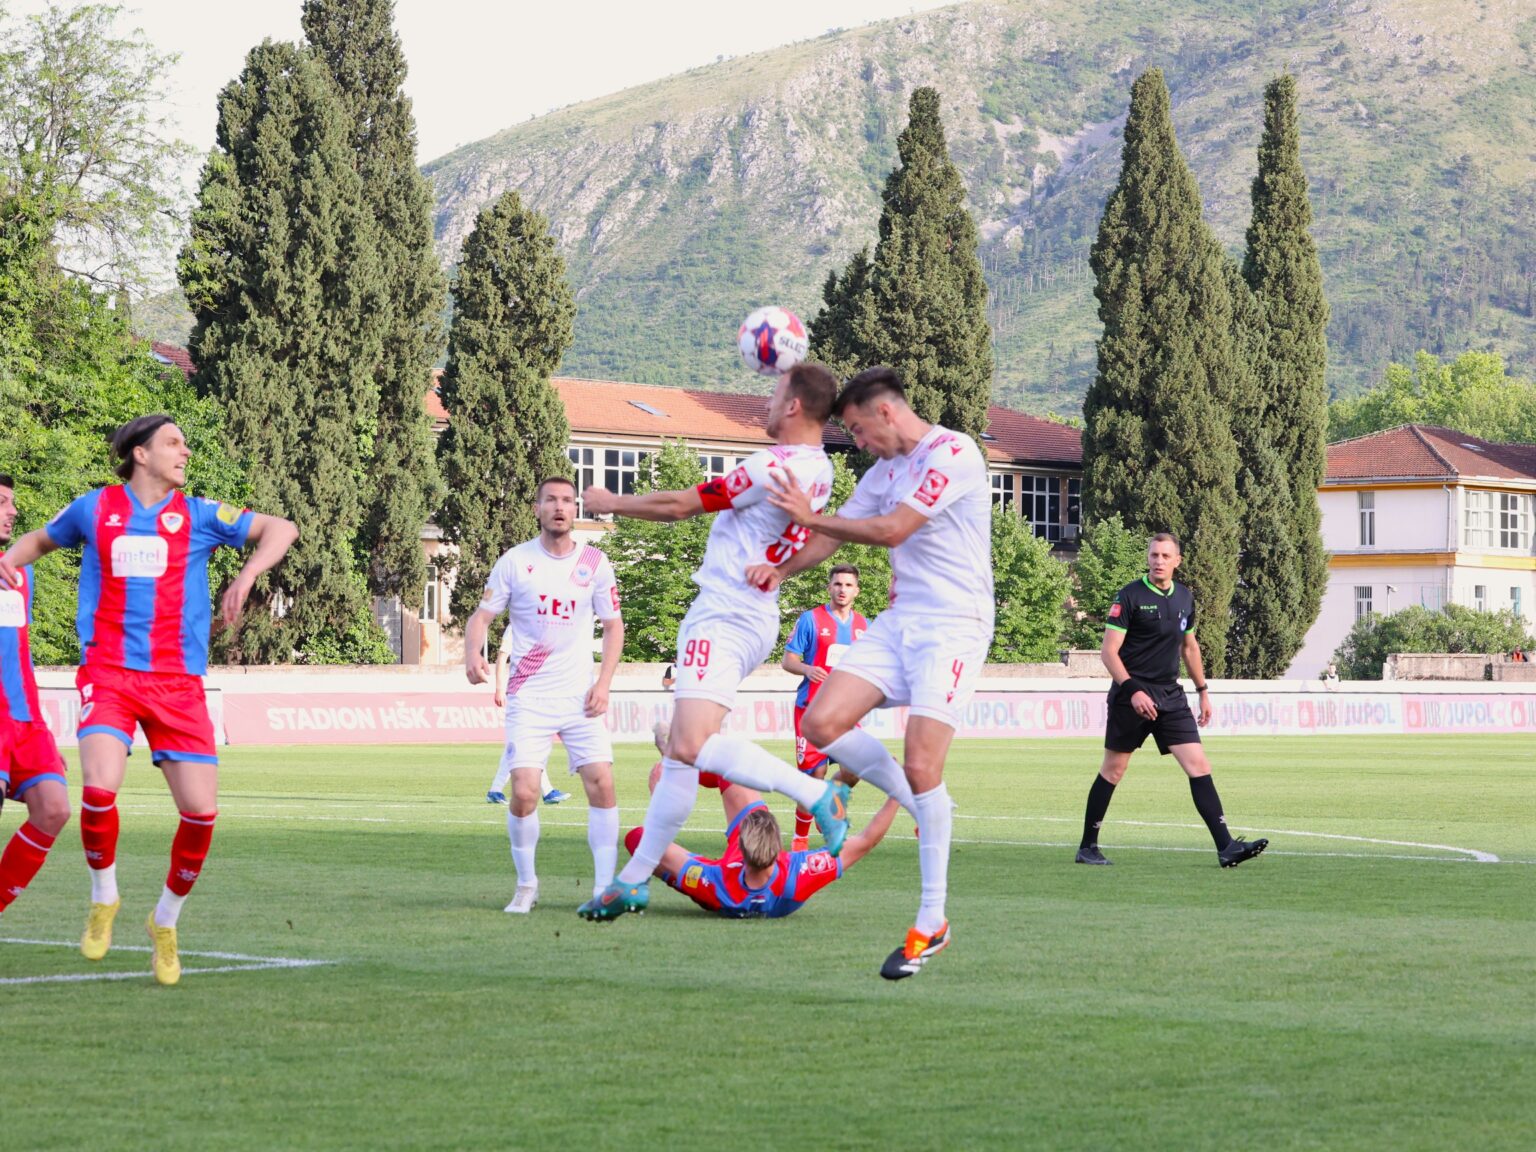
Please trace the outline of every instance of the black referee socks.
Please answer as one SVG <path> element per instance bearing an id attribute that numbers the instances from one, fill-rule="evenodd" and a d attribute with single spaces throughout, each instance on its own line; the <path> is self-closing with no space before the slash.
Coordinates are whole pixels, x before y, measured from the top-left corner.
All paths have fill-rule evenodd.
<path id="1" fill-rule="evenodd" d="M 1223 850 L 1233 839 L 1227 829 L 1222 807 L 1212 776 L 1208 775 L 1189 777 L 1190 789 L 1195 806 L 1210 831 L 1218 851 Z"/>
<path id="2" fill-rule="evenodd" d="M 1086 848 L 1097 845 L 1099 829 L 1106 816 L 1116 785 L 1108 781 L 1101 775 L 1096 775 L 1090 790 L 1086 808 L 1084 828 L 1080 848 Z"/>

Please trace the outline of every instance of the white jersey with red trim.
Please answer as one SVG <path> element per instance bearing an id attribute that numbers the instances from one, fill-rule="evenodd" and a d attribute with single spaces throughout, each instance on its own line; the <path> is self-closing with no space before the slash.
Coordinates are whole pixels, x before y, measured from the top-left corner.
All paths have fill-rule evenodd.
<path id="1" fill-rule="evenodd" d="M 777 469 L 788 473 L 809 496 L 813 510 L 821 510 L 830 498 L 833 469 L 821 445 L 777 445 L 755 453 L 727 475 L 697 487 L 705 510 L 718 513 L 710 530 L 703 562 L 692 578 L 701 590 L 698 598 L 777 619 L 777 591 L 766 592 L 747 583 L 745 568 L 758 563 L 782 564 L 802 548 L 810 533 L 765 499 L 772 488 L 770 477 Z"/>
<path id="2" fill-rule="evenodd" d="M 904 613 L 974 619 L 991 626 L 996 616 L 991 548 L 991 493 L 985 459 L 974 439 L 934 424 L 909 455 L 877 461 L 860 480 L 851 498 L 838 510 L 837 516 L 858 519 L 887 515 L 900 504 L 919 512 L 927 521 L 892 551 L 891 610 Z"/>
<path id="3" fill-rule="evenodd" d="M 508 634 L 503 636 L 502 649 L 510 654 L 507 696 L 577 696 L 586 693 L 595 674 L 592 646 L 594 616 L 604 621 L 620 618 L 620 600 L 613 569 L 607 557 L 595 547 L 579 544 L 566 556 L 551 555 L 536 537 L 507 551 L 492 568 L 479 608 L 499 614 L 504 608 L 509 612 Z"/>

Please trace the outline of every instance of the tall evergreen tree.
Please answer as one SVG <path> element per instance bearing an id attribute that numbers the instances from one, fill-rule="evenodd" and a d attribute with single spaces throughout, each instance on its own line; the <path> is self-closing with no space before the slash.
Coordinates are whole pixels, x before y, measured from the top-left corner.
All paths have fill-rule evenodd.
<path id="1" fill-rule="evenodd" d="M 1227 260 L 1224 268 L 1233 306 L 1234 371 L 1231 380 L 1231 420 L 1239 461 L 1237 488 L 1241 510 L 1237 582 L 1232 603 L 1232 623 L 1227 639 L 1227 676 L 1263 680 L 1281 675 L 1304 640 L 1309 621 L 1299 619 L 1294 598 L 1301 579 L 1300 559 L 1294 542 L 1290 483 L 1265 418 L 1268 407 L 1262 382 L 1269 340 L 1258 301 L 1246 284 L 1235 261 Z"/>
<path id="2" fill-rule="evenodd" d="M 924 86 L 911 94 L 909 123 L 898 139 L 901 164 L 887 178 L 873 260 L 858 252 L 841 278 L 829 278 L 824 296 L 826 305 L 812 326 L 818 355 L 829 355 L 838 366 L 856 369 L 883 362 L 901 372 L 914 408 L 923 417 L 979 438 L 986 426 L 994 363 L 986 307 L 987 289 L 977 251 L 977 230 L 965 203 L 967 189 L 950 157 L 940 115 L 940 93 Z"/>
<path id="3" fill-rule="evenodd" d="M 230 450 L 247 467 L 254 506 L 294 519 L 302 533 L 284 565 L 262 578 L 230 655 L 248 661 L 380 659 L 389 655 L 369 611 L 365 585 L 356 575 L 355 548 L 363 511 L 361 492 L 377 424 L 378 394 L 374 372 L 382 344 L 383 293 L 375 254 L 378 231 L 364 200 L 348 139 L 348 123 L 322 63 L 294 44 L 266 42 L 249 52 L 244 70 L 220 95 L 216 146 L 204 168 L 189 238 L 177 270 L 197 322 L 190 343 L 200 389 L 225 407 Z"/>
<path id="4" fill-rule="evenodd" d="M 433 252 L 432 203 L 429 187 L 416 165 L 415 124 L 409 99 L 401 92 L 407 69 L 401 45 L 392 25 L 394 0 L 306 0 L 301 21 L 309 42 L 327 66 L 350 123 L 349 136 L 367 207 L 378 227 L 377 255 L 383 287 L 383 341 L 375 376 L 379 396 L 378 419 L 364 495 L 364 513 L 358 546 L 373 594 L 401 597 L 410 609 L 420 608 L 426 568 L 419 539 L 422 527 L 443 496 L 430 422 L 423 403 L 443 336 L 441 318 L 447 286 Z"/>
<path id="5" fill-rule="evenodd" d="M 1238 462 L 1228 417 L 1231 382 L 1236 366 L 1232 335 L 1232 306 L 1220 247 L 1203 220 L 1196 183 L 1175 142 L 1168 93 L 1161 71 L 1153 68 L 1135 80 L 1124 136 L 1121 176 L 1107 203 L 1091 255 L 1103 334 L 1098 344 L 1098 373 L 1084 401 L 1084 514 L 1090 520 L 1119 513 L 1127 526 L 1145 532 L 1172 531 L 1182 540 L 1184 560 L 1179 577 L 1192 586 L 1199 604 L 1199 635 L 1207 669 L 1216 676 L 1225 668 L 1226 638 L 1236 574 L 1239 504 L 1236 489 Z"/>
<path id="6" fill-rule="evenodd" d="M 1298 582 L 1289 595 L 1297 623 L 1296 648 L 1318 613 L 1327 581 L 1327 559 L 1321 536 L 1317 490 L 1324 477 L 1327 427 L 1326 336 L 1328 313 L 1319 258 L 1310 231 L 1312 216 L 1300 154 L 1295 78 L 1285 74 L 1266 86 L 1264 129 L 1259 149 L 1258 172 L 1252 186 L 1252 213 L 1242 274 L 1256 297 L 1266 330 L 1266 349 L 1260 363 L 1259 383 L 1265 402 L 1263 420 L 1286 479 L 1292 503 L 1287 516 L 1292 544 L 1298 558 Z"/>
<path id="7" fill-rule="evenodd" d="M 537 532 L 531 504 L 540 479 L 571 472 L 565 452 L 570 432 L 562 404 L 549 379 L 572 340 L 575 305 L 562 261 L 543 215 L 525 207 L 512 190 L 479 213 L 475 227 L 465 243 L 453 293 L 455 308 L 441 393 L 451 424 L 438 443 L 439 463 L 449 491 L 439 521 L 446 539 L 459 546 L 458 567 L 450 609 L 456 619 L 465 620 L 479 601 L 485 578 L 501 552 Z"/>

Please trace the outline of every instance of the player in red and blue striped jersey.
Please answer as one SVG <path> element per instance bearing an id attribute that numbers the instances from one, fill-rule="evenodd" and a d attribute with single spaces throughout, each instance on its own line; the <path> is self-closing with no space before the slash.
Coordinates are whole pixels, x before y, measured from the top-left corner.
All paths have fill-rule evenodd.
<path id="1" fill-rule="evenodd" d="M 0 915 L 19 896 L 39 870 L 70 814 L 64 764 L 42 713 L 30 652 L 29 637 L 33 591 L 32 569 L 21 568 L 19 588 L 0 583 L 0 803 L 9 798 L 26 804 L 27 817 L 0 855 Z M 0 474 L 0 545 L 9 542 L 17 515 L 13 478 Z"/>
<path id="2" fill-rule="evenodd" d="M 825 754 L 805 739 L 801 730 L 802 717 L 811 700 L 838 660 L 853 642 L 863 636 L 868 627 L 868 620 L 852 607 L 859 593 L 859 573 L 855 565 L 841 564 L 832 568 L 829 579 L 827 604 L 802 612 L 786 644 L 781 667 L 803 678 L 796 695 L 793 715 L 797 766 L 802 772 L 824 780 L 829 761 Z M 792 850 L 807 849 L 812 817 L 805 810 L 797 808 Z M 839 776 L 841 782 L 851 787 L 859 780 L 849 772 Z"/>
<path id="3" fill-rule="evenodd" d="M 120 904 L 115 872 L 118 817 L 116 802 L 136 729 L 141 727 L 181 814 L 164 891 L 149 921 L 156 978 L 167 985 L 180 979 L 175 930 L 181 906 L 200 872 L 211 841 L 217 802 L 217 754 L 201 678 L 206 670 L 211 619 L 208 562 L 218 546 L 256 546 L 221 601 L 225 624 L 236 621 L 257 578 L 280 561 L 298 535 L 291 521 L 183 494 L 190 449 L 169 415 L 140 416 L 117 430 L 112 442 L 123 484 L 94 490 L 76 499 L 43 528 L 25 535 L 0 560 L 0 584 L 19 585 L 18 568 L 57 548 L 82 548 L 77 627 L 83 656 L 77 679 L 81 699 L 79 739 L 83 783 L 81 833 L 92 882 L 91 908 L 81 948 L 87 959 L 100 960 L 110 948 L 112 924 Z"/>

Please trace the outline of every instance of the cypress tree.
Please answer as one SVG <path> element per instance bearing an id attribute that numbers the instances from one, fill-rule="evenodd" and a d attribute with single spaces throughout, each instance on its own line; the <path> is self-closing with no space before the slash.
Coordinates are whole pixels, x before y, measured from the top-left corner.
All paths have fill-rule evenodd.
<path id="1" fill-rule="evenodd" d="M 1224 670 L 1229 616 L 1236 575 L 1239 504 L 1236 491 L 1238 461 L 1228 416 L 1235 363 L 1232 335 L 1232 306 L 1220 246 L 1202 220 L 1198 189 L 1174 139 L 1169 96 L 1161 71 L 1153 68 L 1136 79 L 1125 129 L 1121 176 L 1107 203 L 1091 255 L 1103 334 L 1098 344 L 1098 371 L 1084 402 L 1084 514 L 1090 520 L 1119 513 L 1127 527 L 1146 532 L 1173 531 L 1182 541 L 1184 560 L 1179 576 L 1194 589 L 1199 605 L 1198 631 L 1207 670 L 1217 676 Z"/>
<path id="2" fill-rule="evenodd" d="M 203 170 L 189 238 L 177 270 L 197 322 L 189 345 L 198 365 L 197 386 L 225 409 L 230 453 L 246 465 L 254 507 L 293 518 L 302 534 L 283 565 L 262 579 L 229 655 L 247 661 L 384 659 L 391 655 L 370 615 L 365 586 L 355 572 L 354 548 L 364 510 L 360 496 L 377 423 L 378 393 L 374 372 L 381 346 L 382 287 L 374 254 L 378 238 L 348 146 L 348 125 L 322 64 L 293 44 L 266 42 L 249 52 L 244 70 L 220 95 L 216 146 Z"/>
<path id="3" fill-rule="evenodd" d="M 531 502 L 540 479 L 571 472 L 566 453 L 570 427 L 550 377 L 572 339 L 575 307 L 562 260 L 543 216 L 523 206 L 517 191 L 510 191 L 479 213 L 475 228 L 465 242 L 453 294 L 455 308 L 441 393 L 451 424 L 438 443 L 439 462 L 448 493 L 439 521 L 446 539 L 459 547 L 457 574 L 451 601 L 452 616 L 463 621 L 475 609 L 490 569 L 502 551 L 536 534 Z"/>
<path id="4" fill-rule="evenodd" d="M 1233 303 L 1234 370 L 1231 391 L 1232 428 L 1240 463 L 1236 481 L 1242 516 L 1239 532 L 1238 579 L 1232 602 L 1232 624 L 1228 635 L 1226 676 L 1261 680 L 1281 675 L 1302 643 L 1307 625 L 1296 617 L 1295 596 L 1300 576 L 1300 561 L 1292 534 L 1291 497 L 1288 478 L 1265 419 L 1266 405 L 1261 379 L 1269 342 L 1258 301 L 1248 287 L 1235 260 L 1225 263 L 1226 278 Z"/>
<path id="5" fill-rule="evenodd" d="M 965 204 L 966 188 L 950 156 L 940 116 L 940 93 L 924 86 L 911 94 L 909 123 L 898 139 L 901 164 L 887 178 L 873 261 L 857 253 L 841 278 L 828 278 L 823 311 L 812 326 L 820 355 L 830 355 L 839 367 L 861 368 L 882 362 L 901 372 L 914 408 L 923 417 L 979 439 L 986 426 L 993 368 L 990 328 L 986 318 L 987 289 L 977 251 L 977 230 Z"/>
<path id="6" fill-rule="evenodd" d="M 423 404 L 443 335 L 441 319 L 447 285 L 434 257 L 431 191 L 416 165 L 415 125 L 410 102 L 402 93 L 407 63 L 392 24 L 393 0 L 306 0 L 301 18 L 306 37 L 328 69 L 349 121 L 349 139 L 368 210 L 378 226 L 377 254 L 384 291 L 382 306 L 383 344 L 374 375 L 379 396 L 378 421 L 366 474 L 363 521 L 357 544 L 373 595 L 400 597 L 410 609 L 419 610 L 426 576 L 420 530 L 443 496 L 430 420 Z"/>
<path id="7" fill-rule="evenodd" d="M 1247 234 L 1243 276 L 1256 297 L 1268 335 L 1258 377 L 1265 401 L 1264 422 L 1284 471 L 1292 503 L 1288 515 L 1300 578 L 1291 593 L 1291 609 L 1297 624 L 1296 648 L 1318 613 L 1327 581 L 1327 559 L 1321 536 L 1317 490 L 1324 477 L 1327 426 L 1326 335 L 1328 313 L 1319 258 L 1310 230 L 1312 220 L 1305 175 L 1301 165 L 1295 79 L 1287 74 L 1272 81 L 1265 89 L 1265 118 L 1252 194 L 1253 211 Z"/>

